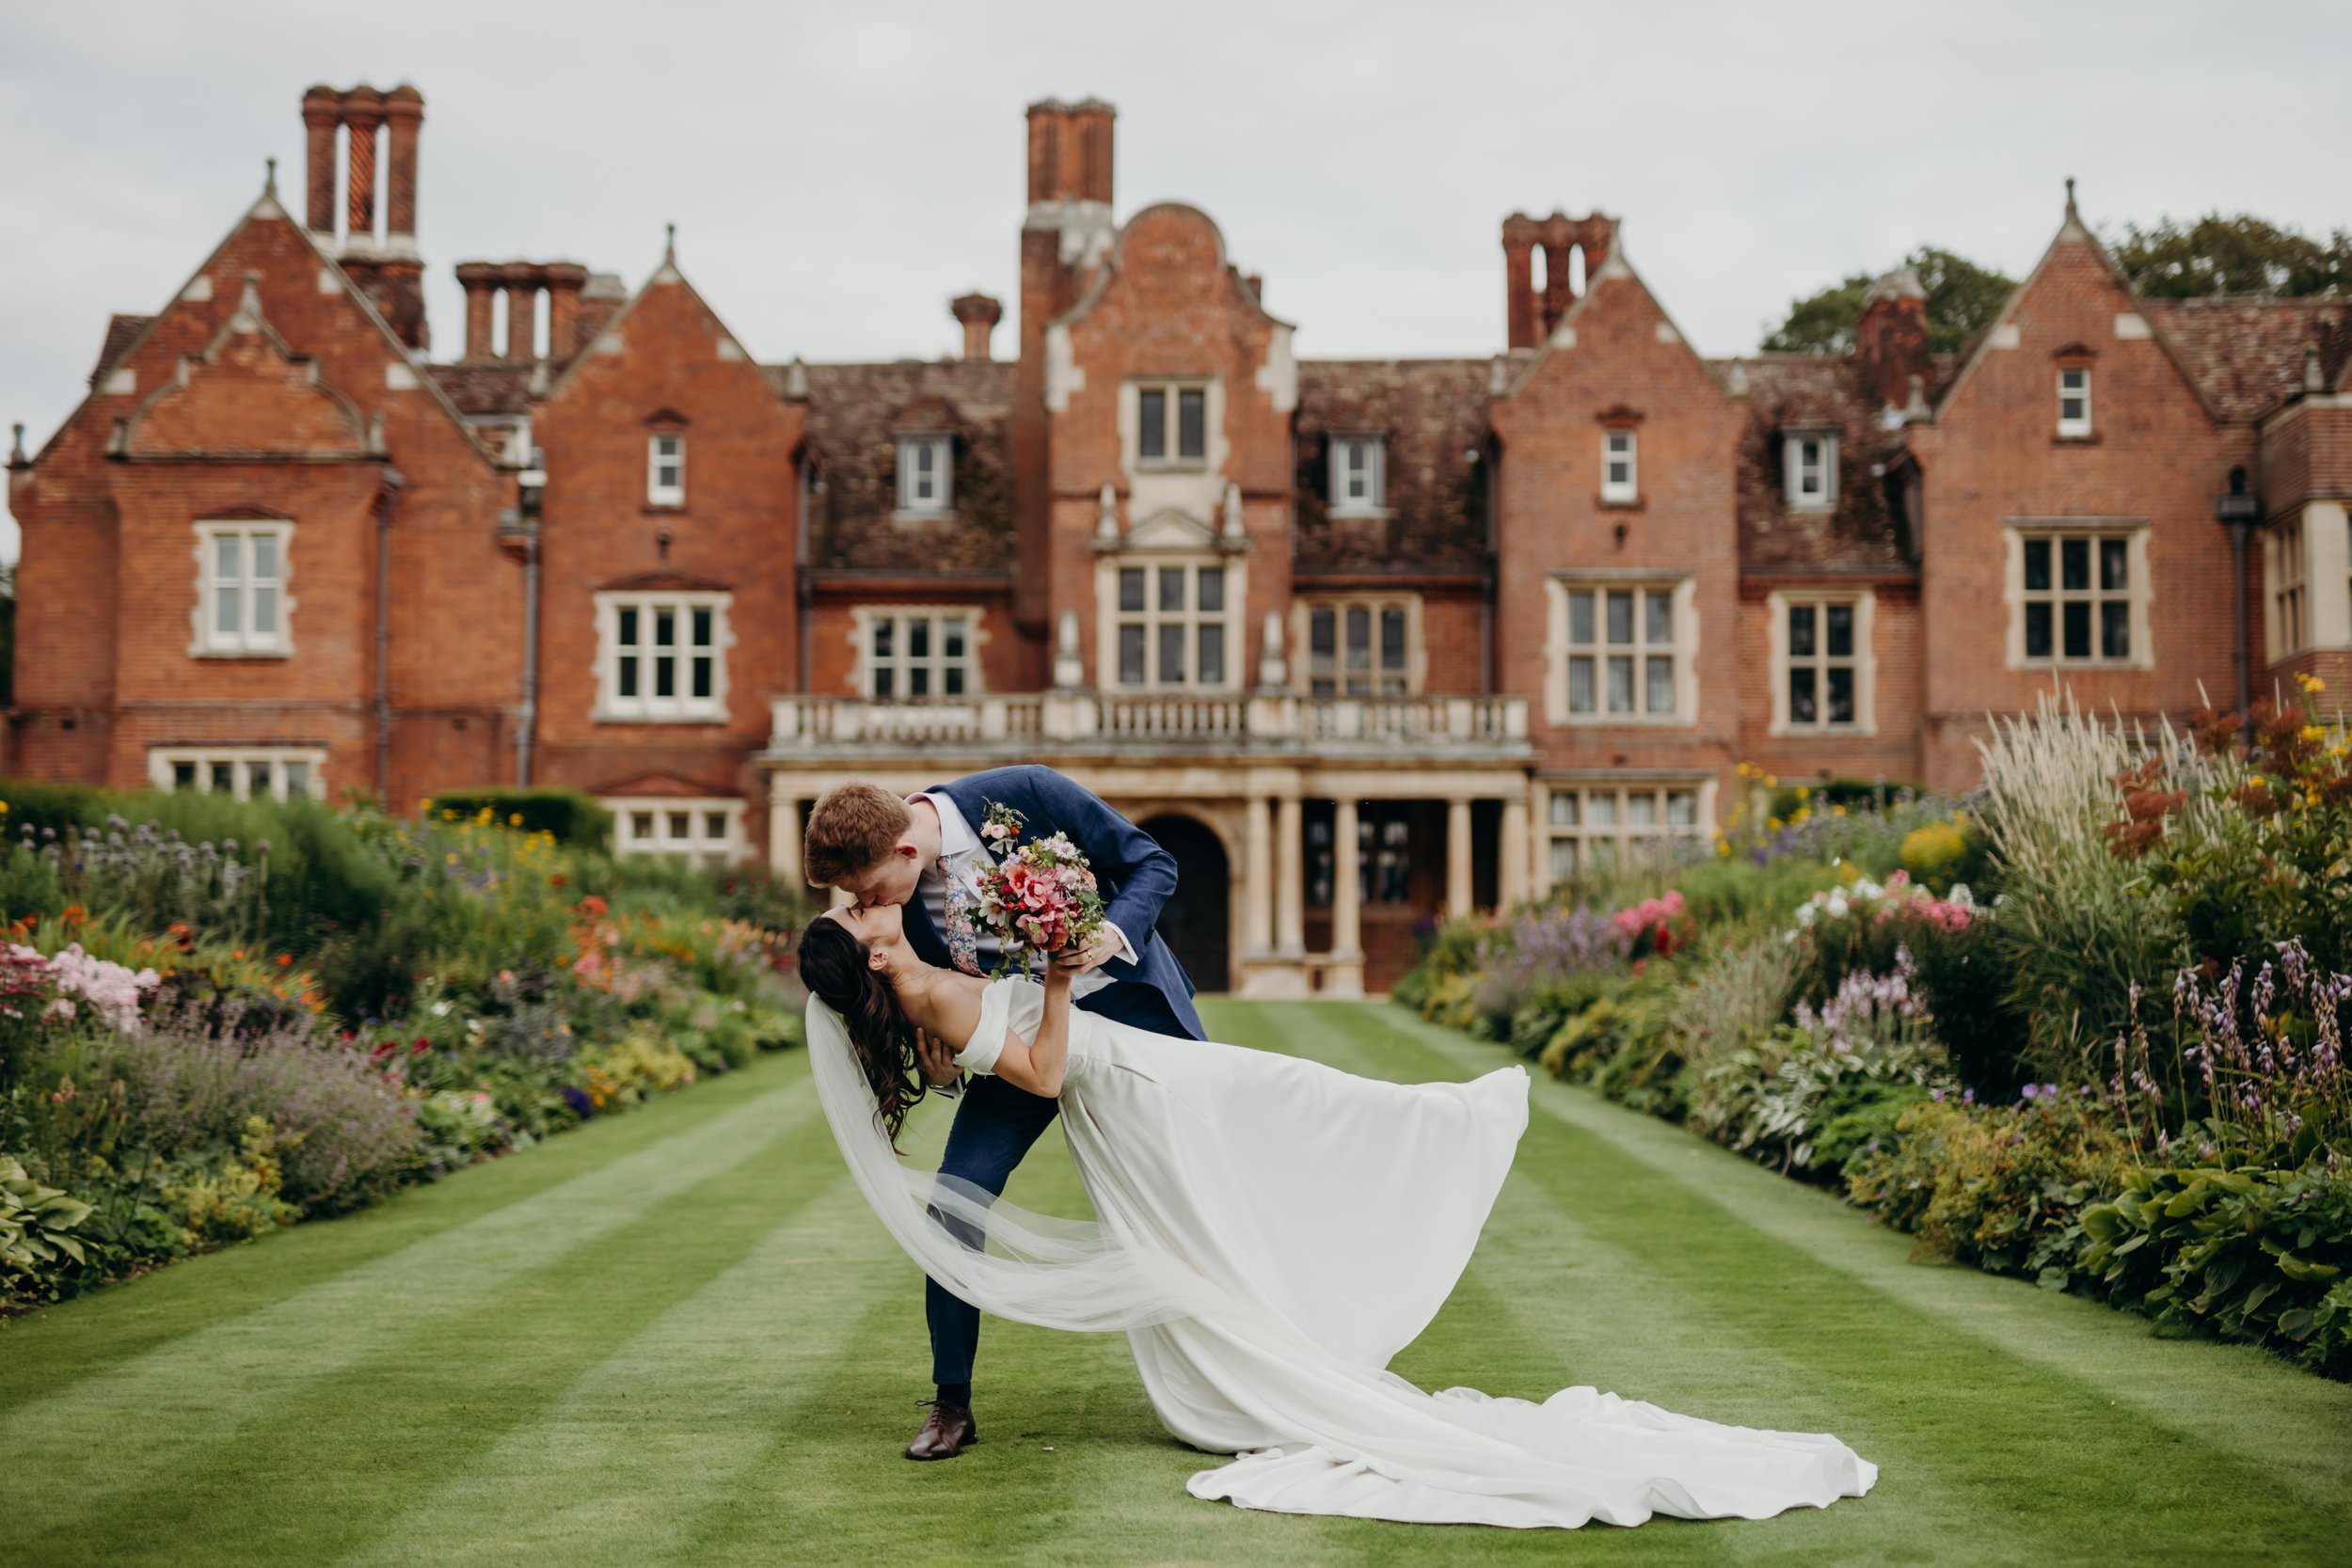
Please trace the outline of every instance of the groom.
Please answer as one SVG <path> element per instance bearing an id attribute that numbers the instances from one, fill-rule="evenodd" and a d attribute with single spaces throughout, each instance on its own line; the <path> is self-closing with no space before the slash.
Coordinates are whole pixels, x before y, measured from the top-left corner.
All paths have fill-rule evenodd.
<path id="1" fill-rule="evenodd" d="M 1009 806 L 1025 819 L 1016 842 L 1065 832 L 1086 857 L 1105 903 L 1106 924 L 1089 947 L 1054 959 L 1073 975 L 1074 1006 L 1160 1034 L 1205 1038 L 1191 1001 L 1194 986 L 1153 927 L 1177 880 L 1177 863 L 1158 844 L 1095 796 L 1050 768 L 1032 765 L 978 772 L 905 799 L 863 782 L 840 785 L 816 802 L 805 834 L 805 865 L 810 883 L 835 888 L 863 905 L 903 904 L 905 939 L 925 962 L 975 974 L 988 974 L 1002 957 L 997 940 L 977 918 L 977 877 L 990 856 L 977 832 L 991 803 Z M 961 1075 L 945 1045 L 918 1034 L 918 1053 L 929 1084 L 961 1100 L 940 1169 L 997 1196 L 1023 1157 L 1057 1114 L 1057 1104 L 988 1074 L 956 1089 Z M 927 1308 L 937 1397 L 906 1455 L 918 1461 L 953 1457 L 977 1437 L 969 1388 L 980 1322 L 978 1309 L 927 1280 Z"/>

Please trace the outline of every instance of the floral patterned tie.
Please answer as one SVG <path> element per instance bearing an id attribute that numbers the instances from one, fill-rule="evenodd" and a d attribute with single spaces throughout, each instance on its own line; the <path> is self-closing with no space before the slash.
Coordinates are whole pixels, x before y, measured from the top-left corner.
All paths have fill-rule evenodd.
<path id="1" fill-rule="evenodd" d="M 973 913 L 975 896 L 966 879 L 944 868 L 945 881 L 946 942 L 952 963 L 961 972 L 977 976 L 982 973 L 977 954 L 978 931 Z"/>

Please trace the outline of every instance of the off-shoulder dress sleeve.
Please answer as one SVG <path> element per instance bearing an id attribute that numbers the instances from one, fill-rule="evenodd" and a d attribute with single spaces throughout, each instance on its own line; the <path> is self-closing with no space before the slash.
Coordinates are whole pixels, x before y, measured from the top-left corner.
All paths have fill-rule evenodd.
<path id="1" fill-rule="evenodd" d="M 978 1022 L 966 1043 L 954 1059 L 960 1067 L 977 1073 L 991 1073 L 1002 1053 L 1009 1014 L 1012 986 L 1009 980 L 1001 979 L 990 984 L 981 995 Z"/>

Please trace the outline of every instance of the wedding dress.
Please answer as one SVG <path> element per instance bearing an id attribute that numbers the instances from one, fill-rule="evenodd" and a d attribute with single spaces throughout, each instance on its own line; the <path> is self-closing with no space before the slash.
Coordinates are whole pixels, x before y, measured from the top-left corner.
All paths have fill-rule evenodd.
<path id="1" fill-rule="evenodd" d="M 1577 1386 L 1537 1403 L 1459 1387 L 1427 1394 L 1385 1367 L 1437 1314 L 1466 1266 L 1528 1122 L 1528 1075 L 1515 1065 L 1470 1082 L 1399 1085 L 1276 1053 L 1168 1037 L 1073 1008 L 1060 1109 L 1067 1146 L 1098 1217 L 1091 1224 L 1044 1218 L 895 1160 L 837 1015 L 812 1000 L 808 1043 L 828 1117 L 869 1202 L 917 1262 L 957 1295 L 998 1315 L 1052 1327 L 1127 1331 L 1148 1396 L 1169 1432 L 1193 1447 L 1237 1457 L 1190 1479 L 1191 1493 L 1260 1510 L 1408 1521 L 1578 1528 L 1592 1520 L 1630 1527 L 1653 1515 L 1759 1518 L 1867 1492 L 1877 1470 L 1834 1436 L 1724 1426 Z M 1001 1052 L 1008 1024 L 1033 1040 L 1044 1003 L 1040 984 L 1010 976 L 986 988 L 977 1028 L 956 1060 L 985 1073 Z M 976 1248 L 950 1226 L 986 1233 Z"/>

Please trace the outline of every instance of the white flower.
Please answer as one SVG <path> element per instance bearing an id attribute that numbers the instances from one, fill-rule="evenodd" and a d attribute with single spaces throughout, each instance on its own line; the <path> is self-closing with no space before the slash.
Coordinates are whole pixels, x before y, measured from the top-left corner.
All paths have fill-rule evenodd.
<path id="1" fill-rule="evenodd" d="M 450 1009 L 450 1004 L 445 1000 L 434 1004 L 430 1009 L 431 1014 L 436 1017 L 446 1016 Z"/>

